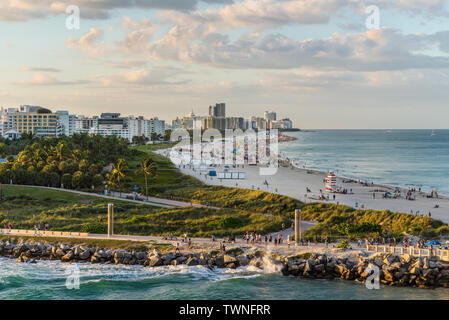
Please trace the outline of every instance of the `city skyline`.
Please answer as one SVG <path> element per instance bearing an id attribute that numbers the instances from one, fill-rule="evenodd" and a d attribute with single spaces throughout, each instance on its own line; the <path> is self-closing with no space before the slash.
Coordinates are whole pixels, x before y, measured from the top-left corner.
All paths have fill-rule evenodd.
<path id="1" fill-rule="evenodd" d="M 226 100 L 228 114 L 249 118 L 270 109 L 290 118 L 296 127 L 304 129 L 345 129 L 376 128 L 383 129 L 426 128 L 430 129 L 449 128 L 446 120 L 449 115 L 447 87 L 449 83 L 449 31 L 443 27 L 448 20 L 448 0 L 383 1 L 344 0 L 302 1 L 248 0 L 124 1 L 120 3 L 106 0 L 100 2 L 78 1 L 40 1 L 22 0 L 0 4 L 0 52 L 2 72 L 0 76 L 0 106 L 15 107 L 25 104 L 36 105 L 77 114 L 91 115 L 112 112 L 164 119 L 168 122 L 193 110 L 203 110 L 213 103 Z M 66 28 L 66 10 L 69 5 L 77 5 L 81 11 L 80 30 Z M 376 5 L 379 10 L 380 28 L 367 28 L 368 5 Z"/>

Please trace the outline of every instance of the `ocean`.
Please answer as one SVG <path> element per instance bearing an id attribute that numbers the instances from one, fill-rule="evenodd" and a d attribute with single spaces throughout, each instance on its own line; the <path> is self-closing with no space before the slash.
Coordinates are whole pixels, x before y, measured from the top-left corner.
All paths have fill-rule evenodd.
<path id="1" fill-rule="evenodd" d="M 298 299 L 305 300 L 322 299 L 329 300 L 340 299 L 347 300 L 368 299 L 372 300 L 393 299 L 449 299 L 449 289 L 421 289 L 381 286 L 379 290 L 369 290 L 362 284 L 341 280 L 321 280 L 284 277 L 277 271 L 260 271 L 251 267 L 241 267 L 234 270 L 219 269 L 212 271 L 203 267 L 171 266 L 152 268 L 146 268 L 139 266 L 105 265 L 84 263 L 78 264 L 80 271 L 80 282 L 79 289 L 67 289 L 65 269 L 71 264 L 54 261 L 40 261 L 35 264 L 19 263 L 15 259 L 0 258 L 0 300 L 37 300 L 68 299 L 137 300 L 175 300 L 180 299 L 207 300 L 211 299 L 222 300 L 243 300 L 247 299 L 264 300 L 283 300 Z"/>
<path id="2" fill-rule="evenodd" d="M 449 195 L 449 130 L 313 130 L 301 132 L 286 133 L 295 137 L 299 140 L 279 144 L 279 150 L 282 155 L 297 162 L 297 166 L 325 171 L 334 171 L 337 175 L 376 183 L 402 187 L 420 187 L 427 191 L 435 190 L 442 194 Z"/>

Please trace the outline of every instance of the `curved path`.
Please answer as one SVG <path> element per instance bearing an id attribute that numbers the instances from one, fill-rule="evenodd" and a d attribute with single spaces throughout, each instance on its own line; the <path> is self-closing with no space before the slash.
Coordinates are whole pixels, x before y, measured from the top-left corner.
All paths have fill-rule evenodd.
<path id="1" fill-rule="evenodd" d="M 83 195 L 109 199 L 149 205 L 153 206 L 166 208 L 181 207 L 187 207 L 208 208 L 216 210 L 221 209 L 217 207 L 208 206 L 186 202 L 172 200 L 153 197 L 148 197 L 148 201 L 134 200 L 126 197 L 133 197 L 133 194 L 122 193 L 120 198 L 120 194 L 116 192 L 113 192 L 112 195 L 105 195 L 94 193 L 86 192 L 75 190 L 58 188 L 41 186 L 25 185 L 21 185 L 9 184 L 7 185 L 14 186 L 46 189 Z"/>

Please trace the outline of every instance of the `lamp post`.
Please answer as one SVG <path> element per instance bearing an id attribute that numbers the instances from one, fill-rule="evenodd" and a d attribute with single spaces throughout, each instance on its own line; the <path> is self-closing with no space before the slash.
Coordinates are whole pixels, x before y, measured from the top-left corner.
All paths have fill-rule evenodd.
<path id="1" fill-rule="evenodd" d="M 295 211 L 295 245 L 298 245 L 300 241 L 302 235 L 301 234 L 301 210 L 297 209 Z"/>
<path id="2" fill-rule="evenodd" d="M 114 204 L 110 203 L 108 205 L 108 238 L 110 238 L 114 233 Z"/>

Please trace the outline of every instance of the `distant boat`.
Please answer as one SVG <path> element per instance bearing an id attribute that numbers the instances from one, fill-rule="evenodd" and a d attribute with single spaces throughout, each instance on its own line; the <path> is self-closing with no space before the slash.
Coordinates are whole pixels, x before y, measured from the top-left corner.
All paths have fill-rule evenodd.
<path id="1" fill-rule="evenodd" d="M 436 135 L 435 130 L 432 130 L 431 136 L 435 136 Z"/>
<path id="2" fill-rule="evenodd" d="M 387 130 L 386 133 L 392 133 L 392 130 Z"/>

